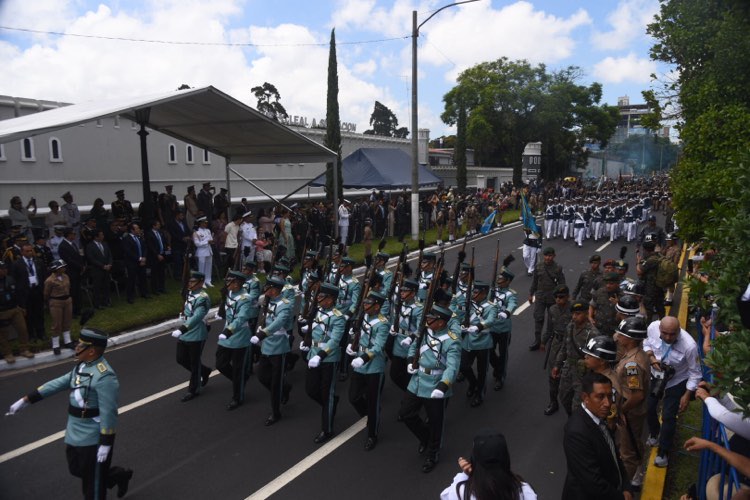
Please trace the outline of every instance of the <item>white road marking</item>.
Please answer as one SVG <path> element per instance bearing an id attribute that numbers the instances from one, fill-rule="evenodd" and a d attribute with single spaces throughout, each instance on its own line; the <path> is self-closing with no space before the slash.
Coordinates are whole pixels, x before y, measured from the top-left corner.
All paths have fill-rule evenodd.
<path id="1" fill-rule="evenodd" d="M 58 440 L 64 437 L 65 431 L 63 430 L 36 441 L 23 446 L 14 450 L 8 452 L 0 456 L 0 464 L 15 458 Z M 174 393 L 182 389 L 187 388 L 188 382 L 187 381 L 142 399 L 120 408 L 118 412 L 120 415 L 127 412 Z M 210 376 L 211 377 L 220 374 L 215 369 Z"/>
<path id="2" fill-rule="evenodd" d="M 607 242 L 598 248 L 597 247 L 596 252 L 600 252 L 601 251 L 605 248 L 611 244 L 611 241 L 607 241 Z"/>
<path id="3" fill-rule="evenodd" d="M 366 416 L 360 419 L 343 432 L 329 441 L 320 448 L 300 461 L 282 474 L 246 498 L 246 500 L 259 500 L 268 498 L 326 457 L 351 438 L 366 427 Z"/>
<path id="4" fill-rule="evenodd" d="M 529 308 L 531 304 L 527 300 L 520 306 L 514 311 L 513 315 L 515 316 L 519 315 L 528 308 Z"/>

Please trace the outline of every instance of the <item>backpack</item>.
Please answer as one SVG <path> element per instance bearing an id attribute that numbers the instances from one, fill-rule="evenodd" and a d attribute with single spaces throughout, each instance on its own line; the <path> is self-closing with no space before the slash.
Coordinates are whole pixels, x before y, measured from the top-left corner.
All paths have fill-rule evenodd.
<path id="1" fill-rule="evenodd" d="M 655 279 L 655 283 L 657 287 L 664 289 L 668 288 L 678 282 L 678 270 L 676 264 L 670 259 L 665 257 L 661 257 L 657 269 Z"/>

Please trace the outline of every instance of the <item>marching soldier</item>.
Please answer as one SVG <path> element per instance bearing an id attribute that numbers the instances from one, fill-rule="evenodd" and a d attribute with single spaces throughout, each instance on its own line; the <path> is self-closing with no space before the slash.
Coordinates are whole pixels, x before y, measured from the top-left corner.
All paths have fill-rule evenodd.
<path id="1" fill-rule="evenodd" d="M 620 293 L 619 285 L 620 277 L 616 272 L 603 274 L 604 286 L 595 291 L 589 304 L 589 319 L 596 327 L 599 332 L 610 337 L 614 334 L 614 330 L 617 325 L 616 308 Z"/>
<path id="2" fill-rule="evenodd" d="M 115 192 L 117 199 L 111 203 L 111 211 L 113 219 L 124 218 L 128 222 L 131 220 L 134 214 L 134 210 L 130 201 L 125 199 L 124 194 L 124 190 L 119 190 Z"/>
<path id="3" fill-rule="evenodd" d="M 359 299 L 362 287 L 358 279 L 353 276 L 353 265 L 355 261 L 349 257 L 342 257 L 340 264 L 340 277 L 338 285 L 340 290 L 336 304 L 336 309 L 340 311 L 344 316 L 347 322 L 346 328 L 348 332 L 349 327 L 348 323 L 355 312 L 356 305 Z M 343 359 L 339 366 L 339 381 L 345 381 L 349 374 L 350 361 L 347 355 L 343 355 Z M 346 337 L 342 337 L 342 342 L 346 341 Z M 342 344 L 342 349 L 347 344 Z"/>
<path id="4" fill-rule="evenodd" d="M 375 257 L 375 263 L 376 273 L 382 277 L 382 289 L 386 294 L 390 289 L 394 276 L 392 271 L 387 269 L 386 266 L 390 258 L 390 254 L 383 252 L 378 252 Z M 389 318 L 392 297 L 387 297 L 384 303 L 381 307 L 380 313 Z"/>
<path id="5" fill-rule="evenodd" d="M 554 303 L 554 291 L 558 284 L 565 284 L 565 278 L 562 267 L 554 261 L 555 257 L 555 250 L 551 247 L 546 247 L 543 252 L 544 256 L 542 264 L 535 269 L 533 273 L 532 283 L 529 294 L 529 303 L 534 305 L 534 318 L 535 324 L 534 339 L 533 343 L 528 347 L 531 352 L 540 349 L 541 335 L 546 315 L 548 310 Z"/>
<path id="6" fill-rule="evenodd" d="M 595 254 L 589 258 L 590 269 L 582 272 L 573 291 L 572 296 L 574 300 L 580 300 L 587 303 L 591 301 L 592 295 L 592 291 L 597 280 L 597 278 L 600 278 L 602 273 L 599 269 L 601 264 L 601 255 Z"/>
<path id="7" fill-rule="evenodd" d="M 101 500 L 105 498 L 107 488 L 118 487 L 117 496 L 122 498 L 126 493 L 134 471 L 111 465 L 118 413 L 119 382 L 116 374 L 103 355 L 107 345 L 108 337 L 104 332 L 93 329 L 81 329 L 79 344 L 75 348 L 77 363 L 73 371 L 45 383 L 13 404 L 8 411 L 12 416 L 30 404 L 36 403 L 59 392 L 67 391 L 69 395 L 68 420 L 65 434 L 66 452 L 69 469 L 72 475 L 81 478 L 85 500 Z"/>
<path id="8" fill-rule="evenodd" d="M 592 338 L 600 334 L 587 318 L 588 306 L 582 302 L 576 301 L 571 305 L 572 319 L 566 330 L 563 347 L 559 350 L 552 372 L 552 378 L 560 378 L 559 392 L 560 402 L 569 416 L 576 404 L 580 404 L 580 381 L 586 369 L 583 360 L 582 347 Z"/>
<path id="9" fill-rule="evenodd" d="M 423 254 L 421 266 L 418 277 L 419 283 L 419 288 L 417 294 L 418 301 L 424 302 L 427 296 L 430 285 L 432 281 L 435 278 L 434 273 L 437 255 L 431 252 L 424 252 Z"/>
<path id="10" fill-rule="evenodd" d="M 259 382 L 270 391 L 272 412 L 265 422 L 266 427 L 272 425 L 281 419 L 280 406 L 288 401 L 291 386 L 285 379 L 286 355 L 290 352 L 291 348 L 289 339 L 293 329 L 293 318 L 292 303 L 282 296 L 282 290 L 286 284 L 285 280 L 272 276 L 266 282 L 264 290 L 266 309 L 265 324 L 258 327 L 256 333 L 250 340 L 255 347 L 260 343 L 261 353 L 258 377 Z"/>
<path id="11" fill-rule="evenodd" d="M 470 326 L 461 329 L 463 336 L 460 370 L 469 384 L 466 396 L 471 400 L 470 405 L 474 407 L 480 406 L 484 399 L 486 377 L 489 364 L 489 355 L 493 345 L 492 331 L 496 327 L 498 320 L 498 314 L 496 305 L 488 300 L 490 284 L 482 281 L 474 281 L 473 292 L 469 322 Z M 475 374 L 472 367 L 475 361 L 477 362 L 477 373 Z"/>
<path id="12" fill-rule="evenodd" d="M 299 347 L 303 352 L 307 352 L 308 368 L 306 379 L 306 394 L 321 406 L 321 431 L 313 440 L 318 444 L 325 442 L 333 436 L 333 422 L 339 398 L 335 393 L 335 377 L 337 365 L 341 357 L 340 346 L 341 340 L 345 332 L 346 319 L 340 311 L 334 307 L 340 291 L 338 287 L 329 283 L 325 283 L 320 286 L 316 299 L 318 303 L 318 311 L 312 326 L 312 345 L 308 347 L 302 342 Z"/>
<path id="13" fill-rule="evenodd" d="M 419 441 L 419 453 L 428 452 L 421 470 L 426 473 L 433 470 L 439 460 L 439 452 L 442 442 L 444 415 L 447 399 L 452 395 L 452 388 L 460 363 L 460 344 L 458 339 L 447 327 L 452 315 L 450 310 L 440 306 L 433 306 L 427 314 L 426 321 L 427 329 L 421 342 L 416 342 L 411 345 L 407 362 L 408 373 L 412 375 L 399 412 L 399 417 Z M 424 406 L 429 421 L 425 422 L 420 415 L 420 410 Z M 419 356 L 415 368 L 415 358 Z"/>
<path id="14" fill-rule="evenodd" d="M 247 277 L 243 285 L 243 288 L 250 298 L 250 309 L 248 321 L 248 326 L 250 333 L 255 332 L 259 315 L 259 301 L 261 294 L 261 284 L 256 274 L 257 268 L 257 262 L 253 260 L 246 260 L 242 266 L 242 273 Z M 249 347 L 249 354 L 248 373 L 253 375 L 254 369 L 254 364 L 258 362 L 260 355 L 258 348 L 251 343 Z"/>
<path id="15" fill-rule="evenodd" d="M 549 313 L 550 317 L 545 334 L 542 339 L 542 348 L 548 350 L 547 359 L 552 361 L 548 363 L 549 403 L 543 413 L 548 416 L 556 413 L 559 409 L 558 399 L 560 380 L 559 373 L 554 371 L 555 363 L 556 359 L 564 345 L 565 334 L 572 318 L 572 314 L 569 302 L 569 288 L 565 285 L 558 285 L 554 292 L 555 303 L 550 309 Z"/>
<path id="16" fill-rule="evenodd" d="M 228 291 L 225 302 L 225 326 L 219 338 L 216 354 L 216 369 L 232 382 L 232 398 L 227 406 L 227 410 L 233 411 L 244 402 L 245 383 L 249 375 L 247 368 L 249 360 L 250 333 L 248 322 L 251 310 L 251 299 L 243 287 L 247 276 L 237 271 L 230 271 L 225 279 L 225 283 Z"/>
<path id="17" fill-rule="evenodd" d="M 347 345 L 346 352 L 353 357 L 351 365 L 354 369 L 349 389 L 349 401 L 361 417 L 367 415 L 367 439 L 364 446 L 366 451 L 371 451 L 377 444 L 381 410 L 380 405 L 380 398 L 384 384 L 384 375 L 386 359 L 385 352 L 385 344 L 388 337 L 389 326 L 387 318 L 379 312 L 386 298 L 382 293 L 371 291 L 363 301 L 365 315 L 359 340 L 356 346 L 351 344 Z"/>
<path id="18" fill-rule="evenodd" d="M 206 316 L 211 307 L 210 298 L 203 288 L 205 277 L 201 272 L 192 271 L 187 284 L 188 293 L 185 302 L 183 312 L 180 316 L 183 324 L 172 332 L 172 336 L 178 340 L 176 348 L 176 359 L 178 364 L 190 372 L 188 392 L 181 397 L 181 402 L 188 402 L 198 395 L 201 387 L 206 386 L 212 369 L 202 364 L 201 358 L 208 332 L 206 321 Z"/>
<path id="19" fill-rule="evenodd" d="M 517 292 L 509 287 L 515 275 L 507 269 L 503 269 L 498 276 L 494 296 L 494 301 L 497 305 L 498 319 L 496 327 L 493 331 L 493 347 L 490 353 L 490 364 L 492 365 L 495 382 L 494 390 L 498 391 L 502 389 L 506 378 L 507 370 L 508 351 L 511 340 L 512 316 L 518 305 L 517 300 Z"/>
<path id="20" fill-rule="evenodd" d="M 416 300 L 416 292 L 419 286 L 415 280 L 407 279 L 403 283 L 399 291 L 401 303 L 400 310 L 393 308 L 392 316 L 398 314 L 398 319 L 394 319 L 392 324 L 397 325 L 396 329 L 392 327 L 389 333 L 394 336 L 393 353 L 391 360 L 390 378 L 401 390 L 406 391 L 409 381 L 409 375 L 406 370 L 408 353 L 410 347 L 417 333 L 423 310 L 422 304 Z"/>

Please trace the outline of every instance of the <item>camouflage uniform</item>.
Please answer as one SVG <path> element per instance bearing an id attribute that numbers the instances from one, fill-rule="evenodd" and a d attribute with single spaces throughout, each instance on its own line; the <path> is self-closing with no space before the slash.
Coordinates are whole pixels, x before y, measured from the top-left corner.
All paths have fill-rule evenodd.
<path id="1" fill-rule="evenodd" d="M 579 328 L 571 321 L 566 330 L 563 347 L 559 352 L 555 361 L 555 367 L 561 370 L 561 375 L 559 389 L 561 403 L 566 412 L 570 415 L 574 406 L 580 403 L 581 378 L 585 373 L 586 369 L 584 363 L 581 348 L 592 338 L 600 334 L 590 322 L 586 321 L 583 326 Z"/>
<path id="2" fill-rule="evenodd" d="M 542 339 L 542 343 L 549 349 L 549 361 L 548 366 L 549 388 L 550 402 L 556 402 L 559 392 L 560 378 L 552 378 L 552 368 L 555 366 L 555 362 L 564 344 L 564 340 L 568 325 L 571 321 L 572 315 L 570 308 L 570 304 L 568 302 L 562 307 L 555 303 L 549 310 L 549 321 L 548 326 Z"/>
<path id="3" fill-rule="evenodd" d="M 594 319 L 596 327 L 602 335 L 606 335 L 612 337 L 616 328 L 618 323 L 616 315 L 617 312 L 615 308 L 620 293 L 619 289 L 615 292 L 614 299 L 614 304 L 606 287 L 603 286 L 595 291 L 589 304 L 595 311 Z"/>

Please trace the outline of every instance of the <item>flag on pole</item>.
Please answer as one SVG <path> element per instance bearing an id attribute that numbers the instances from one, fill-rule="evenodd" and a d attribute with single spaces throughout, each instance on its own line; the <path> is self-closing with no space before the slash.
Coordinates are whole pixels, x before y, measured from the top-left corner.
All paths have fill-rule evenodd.
<path id="1" fill-rule="evenodd" d="M 481 233 L 486 235 L 491 229 L 493 225 L 494 221 L 495 218 L 497 214 L 497 210 L 494 210 L 484 221 L 480 229 Z"/>
<path id="2" fill-rule="evenodd" d="M 522 219 L 524 227 L 540 235 L 541 235 L 542 231 L 537 224 L 535 219 L 527 202 L 525 193 L 521 195 L 521 211 Z"/>

